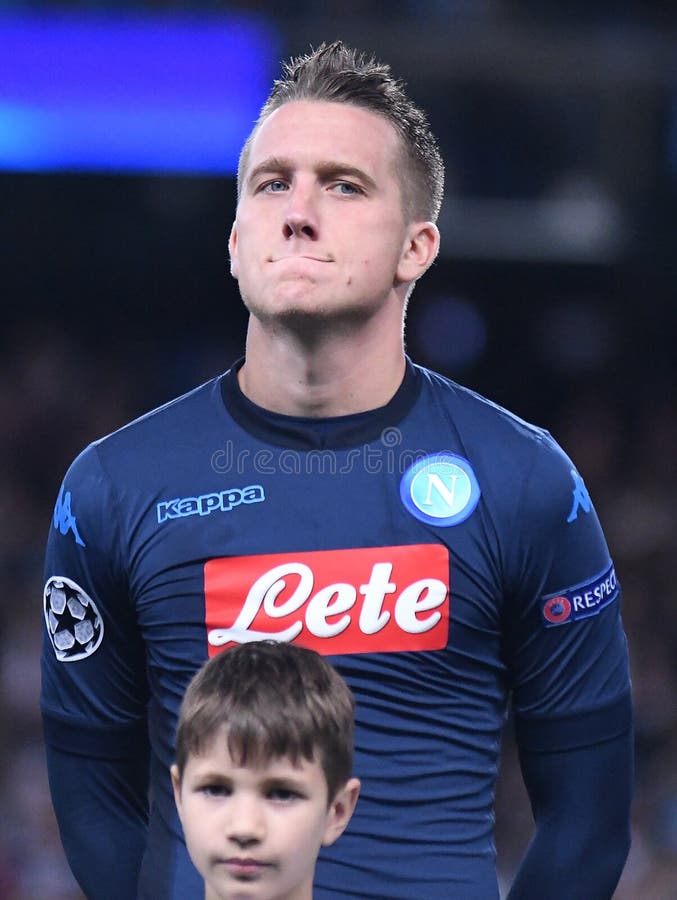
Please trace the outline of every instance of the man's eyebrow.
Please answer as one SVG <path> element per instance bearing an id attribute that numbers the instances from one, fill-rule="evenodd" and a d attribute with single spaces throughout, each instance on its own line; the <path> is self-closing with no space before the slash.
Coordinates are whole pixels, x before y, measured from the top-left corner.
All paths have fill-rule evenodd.
<path id="1" fill-rule="evenodd" d="M 350 164 L 339 161 L 328 161 L 319 165 L 316 170 L 320 177 L 327 180 L 330 179 L 344 177 L 353 178 L 360 181 L 370 188 L 375 188 L 376 184 L 372 178 L 363 170 Z"/>
<path id="2" fill-rule="evenodd" d="M 251 170 L 247 177 L 247 182 L 251 181 L 260 175 L 273 173 L 280 174 L 286 174 L 291 170 L 292 166 L 291 161 L 280 157 L 271 156 L 265 159 Z"/>
<path id="3" fill-rule="evenodd" d="M 353 165 L 336 160 L 329 160 L 316 166 L 315 170 L 321 179 L 326 180 L 344 177 L 356 179 L 369 188 L 376 189 L 376 183 L 365 171 Z M 294 167 L 290 159 L 272 156 L 267 158 L 251 169 L 246 181 L 250 182 L 264 174 L 272 174 L 287 175 Z"/>

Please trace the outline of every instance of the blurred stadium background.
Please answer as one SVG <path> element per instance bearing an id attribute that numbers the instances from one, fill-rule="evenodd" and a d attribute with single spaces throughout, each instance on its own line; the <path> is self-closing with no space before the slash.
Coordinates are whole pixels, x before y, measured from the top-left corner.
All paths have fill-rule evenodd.
<path id="1" fill-rule="evenodd" d="M 417 0 L 296 0 L 219 2 L 138 0 L 25 3 L 0 1 L 0 284 L 2 314 L 0 380 L 0 557 L 3 597 L 0 624 L 0 897 L 9 900 L 75 900 L 80 897 L 64 862 L 48 797 L 37 708 L 43 548 L 60 480 L 72 457 L 89 441 L 226 368 L 242 351 L 245 320 L 235 285 L 227 276 L 226 239 L 234 208 L 233 155 L 250 127 L 280 59 L 338 36 L 387 60 L 428 112 L 442 145 L 448 168 L 441 259 L 414 292 L 408 327 L 408 347 L 415 360 L 431 365 L 550 430 L 576 460 L 603 520 L 624 589 L 624 614 L 631 645 L 637 728 L 637 771 L 633 848 L 616 900 L 677 899 L 677 626 L 674 564 L 677 553 L 677 303 L 677 6 L 657 0 Z M 531 820 L 509 734 L 496 812 L 499 866 L 505 888 L 529 835 Z"/>

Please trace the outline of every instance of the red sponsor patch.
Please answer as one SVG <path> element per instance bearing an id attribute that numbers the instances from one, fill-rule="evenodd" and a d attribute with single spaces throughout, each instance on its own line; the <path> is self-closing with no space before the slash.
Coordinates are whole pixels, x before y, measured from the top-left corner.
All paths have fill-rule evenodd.
<path id="1" fill-rule="evenodd" d="M 265 638 L 297 643 L 327 655 L 372 652 L 412 651 L 440 649 L 447 644 L 449 624 L 449 551 L 440 544 L 413 545 L 246 556 L 215 559 L 205 564 L 205 600 L 209 655 L 213 656 L 228 646 Z"/>

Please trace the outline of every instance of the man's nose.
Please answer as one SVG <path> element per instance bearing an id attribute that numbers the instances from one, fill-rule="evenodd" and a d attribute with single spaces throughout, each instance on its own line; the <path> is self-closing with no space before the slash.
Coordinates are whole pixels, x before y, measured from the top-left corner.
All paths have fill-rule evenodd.
<path id="1" fill-rule="evenodd" d="M 297 186 L 289 193 L 283 226 L 283 231 L 285 238 L 300 237 L 311 240 L 317 240 L 319 233 L 319 224 L 316 200 L 310 190 L 302 186 Z"/>

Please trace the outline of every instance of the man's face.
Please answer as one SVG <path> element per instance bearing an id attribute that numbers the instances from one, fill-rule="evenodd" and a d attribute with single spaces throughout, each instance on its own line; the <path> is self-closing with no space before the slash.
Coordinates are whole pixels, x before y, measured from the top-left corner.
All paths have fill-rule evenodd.
<path id="1" fill-rule="evenodd" d="M 190 756 L 180 782 L 176 768 L 172 768 L 175 797 L 190 856 L 206 882 L 206 900 L 311 900 L 314 869 L 320 847 L 333 841 L 344 828 L 352 808 L 345 815 L 335 802 L 328 803 L 326 778 L 320 764 L 303 759 L 295 766 L 285 757 L 261 766 L 243 767 L 235 764 L 229 754 L 225 737 L 221 734 L 211 742 L 202 754 Z"/>
<path id="2" fill-rule="evenodd" d="M 398 134 L 385 119 L 360 107 L 337 103 L 297 100 L 284 105 L 271 114 L 256 131 L 251 144 L 237 213 L 230 240 L 231 267 L 246 306 L 255 317 L 267 321 L 298 317 L 367 317 L 393 295 L 394 286 L 408 279 L 408 272 L 400 265 L 413 226 L 405 223 L 400 183 L 401 171 Z"/>

